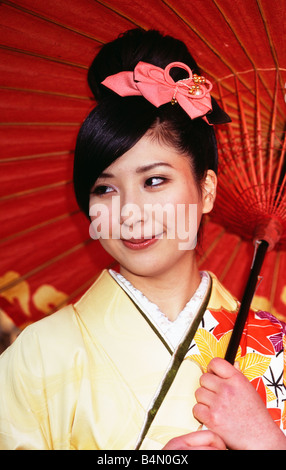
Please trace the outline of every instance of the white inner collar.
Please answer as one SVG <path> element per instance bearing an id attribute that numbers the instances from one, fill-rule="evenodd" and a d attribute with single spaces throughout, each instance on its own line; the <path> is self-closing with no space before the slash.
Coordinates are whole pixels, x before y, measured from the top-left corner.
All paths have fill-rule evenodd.
<path id="1" fill-rule="evenodd" d="M 133 298 L 144 311 L 148 312 L 148 316 L 157 328 L 174 348 L 176 347 L 187 330 L 193 321 L 201 305 L 210 282 L 210 277 L 208 273 L 204 271 L 200 271 L 201 281 L 196 291 L 179 314 L 175 321 L 170 321 L 165 314 L 161 311 L 157 305 L 149 300 L 141 291 L 136 288 L 123 276 L 113 270 L 108 270 L 112 276 L 121 286 L 127 293 L 131 293 Z"/>

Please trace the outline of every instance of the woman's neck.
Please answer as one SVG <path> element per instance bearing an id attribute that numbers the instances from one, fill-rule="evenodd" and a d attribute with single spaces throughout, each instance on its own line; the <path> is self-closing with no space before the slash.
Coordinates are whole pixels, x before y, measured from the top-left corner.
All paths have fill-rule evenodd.
<path id="1" fill-rule="evenodd" d="M 153 276 L 139 276 L 126 270 L 121 267 L 120 272 L 131 284 L 142 292 L 149 300 L 157 305 L 161 311 L 167 316 L 170 321 L 174 321 L 178 316 L 197 289 L 201 281 L 199 270 L 195 261 L 193 259 L 182 271 L 182 266 L 175 267 L 171 272 L 165 272 L 155 277 Z"/>

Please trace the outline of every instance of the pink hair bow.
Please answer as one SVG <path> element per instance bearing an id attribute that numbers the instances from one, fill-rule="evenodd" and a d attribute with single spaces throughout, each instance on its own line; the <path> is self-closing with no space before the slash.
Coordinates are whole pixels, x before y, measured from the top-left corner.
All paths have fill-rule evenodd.
<path id="1" fill-rule="evenodd" d="M 155 106 L 158 107 L 169 102 L 173 104 L 178 103 L 192 119 L 199 117 L 205 116 L 212 108 L 210 92 L 212 88 L 211 82 L 203 77 L 192 73 L 191 69 L 186 64 L 179 62 L 172 62 L 164 69 L 145 62 L 139 62 L 135 67 L 134 72 L 128 71 L 124 71 L 108 77 L 101 83 L 121 96 L 126 96 L 141 95 Z M 170 70 L 175 67 L 179 67 L 185 70 L 190 74 L 188 78 L 175 82 L 170 75 Z"/>

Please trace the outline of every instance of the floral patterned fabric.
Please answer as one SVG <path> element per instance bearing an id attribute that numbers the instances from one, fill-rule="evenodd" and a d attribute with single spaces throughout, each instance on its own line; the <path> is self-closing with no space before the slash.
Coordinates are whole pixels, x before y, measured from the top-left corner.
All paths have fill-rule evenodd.
<path id="1" fill-rule="evenodd" d="M 171 349 L 156 327 L 139 306 L 120 286 L 106 270 L 76 304 L 66 306 L 60 311 L 25 328 L 16 341 L 0 356 L 0 450 L 18 449 L 41 450 L 71 449 L 118 450 L 134 449 L 145 428 L 145 419 L 169 370 L 176 373 L 173 381 L 145 435 L 140 450 L 160 450 L 171 438 L 199 429 L 200 423 L 193 418 L 192 410 L 196 402 L 195 395 L 202 372 L 213 357 L 224 357 L 238 310 L 238 303 L 219 282 L 215 276 L 211 275 L 212 283 L 198 313 L 198 327 L 192 325 L 194 336 L 187 333 L 180 344 L 184 345 L 187 336 L 187 350 L 177 364 L 178 349 Z M 237 356 L 241 370 L 259 393 L 277 425 L 285 432 L 286 428 L 286 393 L 283 372 L 285 365 L 285 325 L 267 313 L 250 311 Z"/>
<path id="2" fill-rule="evenodd" d="M 286 362 L 285 348 L 286 344 L 286 325 L 274 317 L 270 313 L 261 311 L 257 312 L 251 310 L 246 323 L 236 358 L 243 373 L 249 380 L 260 395 L 274 420 L 285 433 L 286 427 L 286 374 L 285 370 Z M 234 324 L 235 316 L 225 309 L 215 310 L 209 308 L 204 315 L 202 323 L 198 329 L 188 354 L 189 358 L 199 363 L 205 372 L 207 365 L 213 357 L 224 357 Z"/>

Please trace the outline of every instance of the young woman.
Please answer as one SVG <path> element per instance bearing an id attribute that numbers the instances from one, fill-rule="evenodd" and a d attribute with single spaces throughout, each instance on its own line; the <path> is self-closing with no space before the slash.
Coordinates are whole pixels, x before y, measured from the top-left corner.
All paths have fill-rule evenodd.
<path id="1" fill-rule="evenodd" d="M 90 68 L 89 82 L 98 104 L 85 121 L 79 134 L 75 153 L 74 176 L 75 191 L 79 205 L 91 221 L 90 235 L 98 239 L 119 264 L 119 271 L 105 270 L 94 284 L 78 302 L 25 329 L 16 341 L 1 357 L 0 449 L 182 449 L 286 449 L 285 426 L 285 390 L 283 381 L 284 325 L 264 312 L 250 312 L 234 367 L 223 359 L 238 310 L 238 302 L 226 291 L 213 274 L 198 271 L 195 247 L 202 216 L 212 210 L 216 193 L 217 152 L 213 124 L 229 122 L 228 118 L 211 97 L 211 83 L 201 76 L 196 64 L 183 43 L 154 31 L 133 30 L 103 47 Z"/>

